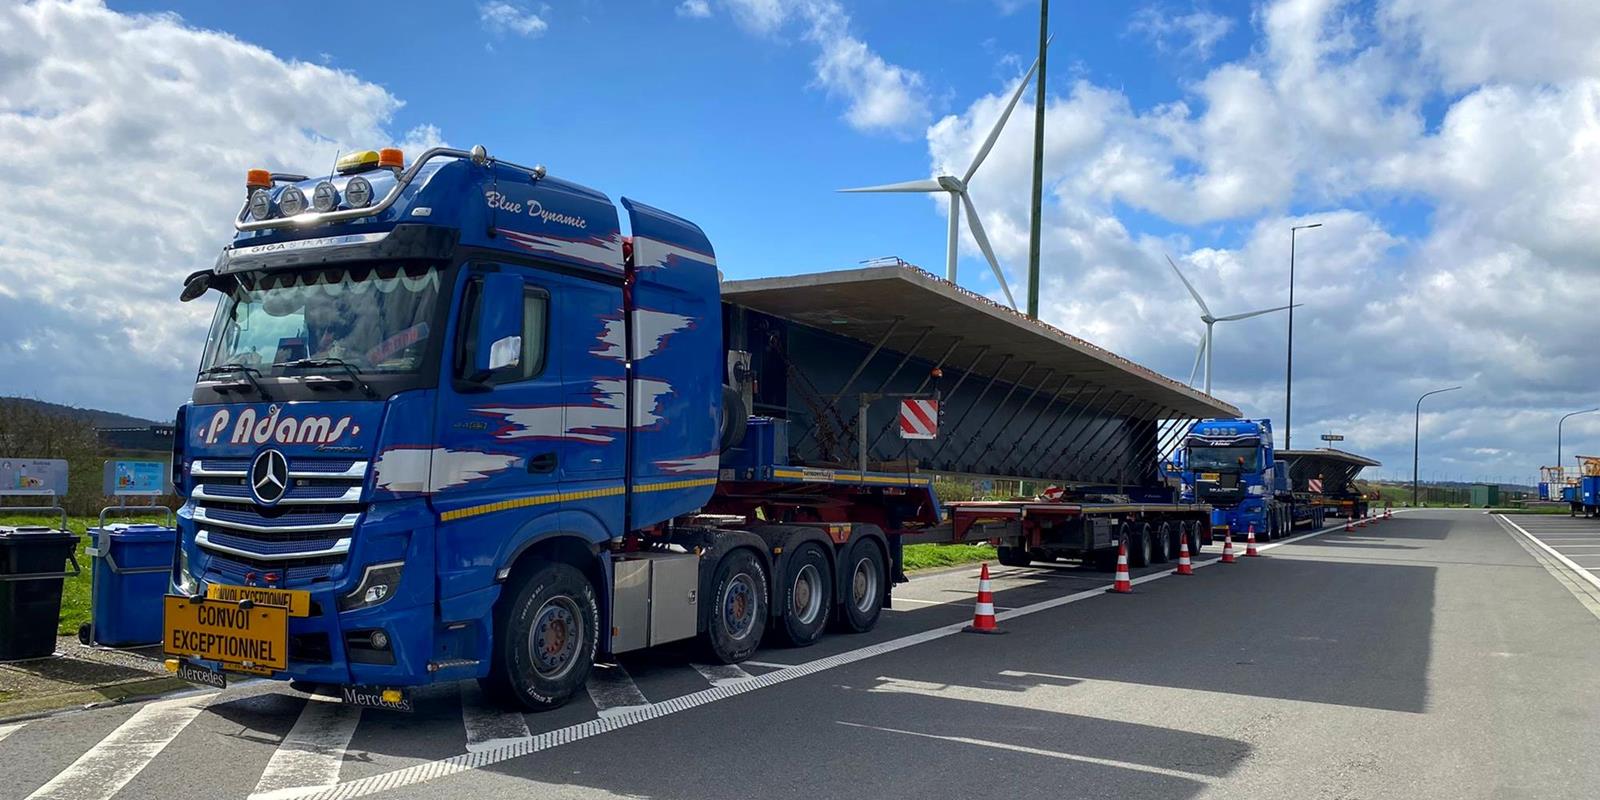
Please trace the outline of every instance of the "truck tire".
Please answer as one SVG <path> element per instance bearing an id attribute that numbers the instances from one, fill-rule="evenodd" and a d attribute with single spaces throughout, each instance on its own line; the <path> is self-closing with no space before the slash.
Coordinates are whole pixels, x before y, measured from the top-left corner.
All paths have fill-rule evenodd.
<path id="1" fill-rule="evenodd" d="M 781 613 L 774 627 L 788 646 L 803 647 L 815 643 L 824 632 L 833 610 L 834 582 L 832 567 L 822 547 L 817 542 L 804 542 L 791 552 L 785 562 L 780 590 Z"/>
<path id="2" fill-rule="evenodd" d="M 765 566 L 750 549 L 740 548 L 728 552 L 720 561 L 714 574 L 707 627 L 704 638 L 710 657 L 719 663 L 732 664 L 749 658 L 759 647 L 766 626 L 769 579 Z"/>
<path id="3" fill-rule="evenodd" d="M 997 547 L 997 559 L 1001 565 L 1012 567 L 1028 567 L 1032 559 L 1026 548 L 1018 546 L 1002 546 Z"/>
<path id="4" fill-rule="evenodd" d="M 1148 566 L 1151 561 L 1151 543 L 1152 535 L 1148 525 L 1142 523 L 1124 525 L 1125 539 L 1128 544 L 1128 560 L 1130 568 L 1140 568 Z"/>
<path id="5" fill-rule="evenodd" d="M 744 408 L 743 398 L 739 391 L 725 384 L 722 388 L 722 412 L 719 428 L 720 451 L 724 452 L 740 444 L 744 437 L 748 422 L 749 409 Z"/>
<path id="6" fill-rule="evenodd" d="M 592 667 L 599 637 L 599 615 L 595 589 L 578 569 L 565 563 L 544 563 L 524 572 L 506 588 L 494 610 L 495 640 L 488 676 L 480 681 L 487 695 L 502 702 L 535 711 L 551 710 L 564 704 L 574 693 L 582 690 Z"/>
<path id="7" fill-rule="evenodd" d="M 1198 555 L 1209 539 L 1209 534 L 1203 534 L 1202 530 L 1209 531 L 1206 526 L 1199 522 L 1191 521 L 1184 524 L 1187 531 L 1191 557 Z"/>
<path id="8" fill-rule="evenodd" d="M 886 574 L 883 555 L 873 540 L 863 538 L 857 540 L 850 548 L 845 559 L 841 563 L 840 577 L 843 600 L 839 617 L 842 629 L 856 633 L 869 631 L 876 625 L 883 607 Z"/>
<path id="9" fill-rule="evenodd" d="M 1164 522 L 1154 526 L 1146 525 L 1146 534 L 1151 537 L 1150 550 L 1150 564 L 1156 564 L 1166 563 L 1174 556 L 1176 545 L 1176 541 L 1169 526 Z"/>

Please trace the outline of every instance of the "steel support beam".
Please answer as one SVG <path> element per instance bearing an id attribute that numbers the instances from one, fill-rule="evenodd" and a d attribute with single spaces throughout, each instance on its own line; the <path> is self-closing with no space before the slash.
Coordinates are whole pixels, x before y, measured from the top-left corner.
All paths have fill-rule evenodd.
<path id="1" fill-rule="evenodd" d="M 957 337 L 944 352 L 912 394 L 922 394 L 933 379 L 933 370 L 940 370 L 957 348 L 964 341 L 964 337 Z M 875 449 L 877 444 L 883 436 L 897 427 L 895 420 L 891 419 L 890 423 L 877 433 L 868 446 L 869 453 Z M 980 350 L 980 359 L 987 350 Z"/>
<path id="2" fill-rule="evenodd" d="M 1107 397 L 1106 404 L 1094 405 L 1106 388 L 1101 386 L 1096 391 L 1067 423 L 1059 430 L 1049 446 L 1043 450 L 1038 451 L 1042 455 L 1056 450 L 1056 446 L 1061 440 L 1083 416 L 1087 412 L 1093 409 L 1097 411 L 1108 407 L 1110 400 L 1116 396 Z M 1041 477 L 1048 477 L 1050 471 L 1059 460 L 1062 452 L 1058 452 L 1056 456 L 1040 471 Z"/>
<path id="3" fill-rule="evenodd" d="M 1125 395 L 1123 401 L 1112 410 L 1107 417 L 1096 426 L 1091 434 L 1084 441 L 1086 446 L 1078 450 L 1083 453 L 1089 444 L 1096 440 L 1109 423 L 1116 419 L 1125 407 L 1134 399 L 1132 395 Z M 1063 449 L 1057 456 L 1048 469 L 1053 469 L 1061 457 L 1067 450 Z M 1070 480 L 1078 480 L 1077 473 L 1072 473 Z"/>
<path id="4" fill-rule="evenodd" d="M 870 394 L 880 396 L 913 356 L 933 330 L 932 326 L 924 329 L 912 345 L 905 352 L 895 366 L 889 373 Z M 846 430 L 841 436 L 842 439 L 849 439 L 855 432 L 853 424 L 850 430 Z M 864 427 L 866 417 L 858 413 L 858 422 Z"/>
<path id="5" fill-rule="evenodd" d="M 1022 442 L 1026 437 L 1026 431 L 1011 448 L 1010 452 L 1015 459 L 1015 462 L 1020 469 L 1020 462 L 1045 439 L 1051 429 L 1073 410 L 1073 405 L 1090 384 L 1086 382 L 1079 386 L 1070 398 L 1063 402 L 1061 410 L 1038 434 L 1029 448 L 1022 448 Z M 1046 405 L 1041 414 L 1054 406 L 1061 393 L 1071 382 L 1071 378 L 1065 380 L 1062 386 Z M 1002 470 L 1013 461 L 1003 460 L 999 465 Z"/>
<path id="6" fill-rule="evenodd" d="M 954 457 L 953 462 L 959 462 L 981 436 L 983 431 L 996 415 L 1001 411 L 1022 385 L 1035 366 L 1034 362 L 1029 362 L 1002 399 L 991 411 L 987 417 L 976 428 L 973 435 L 959 453 Z M 1048 380 L 1048 373 L 1044 379 Z"/>
<path id="7" fill-rule="evenodd" d="M 1003 466 L 1009 455 L 1015 452 L 1023 439 L 1029 434 L 1040 419 L 1045 415 L 1071 382 L 1071 378 L 1064 378 L 1061 384 L 1027 424 L 1017 438 L 1006 451 L 996 451 L 995 446 L 1004 430 L 1003 426 L 988 446 L 991 452 L 1004 452 L 996 466 Z M 1053 369 L 1040 383 L 1039 387 L 1022 405 L 1017 414 L 1017 419 L 1021 416 L 1053 374 Z M 979 460 L 978 466 L 982 466 L 983 460 Z"/>
<path id="8" fill-rule="evenodd" d="M 960 430 L 966 419 L 980 404 L 1011 360 L 1013 355 L 1008 354 L 1004 356 L 979 395 L 962 414 L 955 424 L 950 427 L 951 431 Z M 941 436 L 941 443 L 930 458 L 930 465 L 937 468 L 936 460 L 952 439 L 947 436 Z M 963 380 L 967 377 L 963 374 Z"/>
<path id="9" fill-rule="evenodd" d="M 1088 473 L 1106 466 L 1106 461 L 1128 438 L 1136 430 L 1143 427 L 1145 423 L 1143 416 L 1155 408 L 1156 403 L 1152 401 L 1144 401 L 1125 414 L 1128 424 L 1118 424 L 1101 444 L 1091 452 L 1082 468 L 1083 472 Z"/>
<path id="10" fill-rule="evenodd" d="M 840 399 L 849 394 L 855 382 L 897 329 L 903 318 L 895 317 L 885 332 L 857 366 L 841 388 L 831 396 L 826 410 L 831 413 L 835 411 Z M 794 442 L 793 446 L 797 448 L 807 440 L 818 427 L 814 424 L 811 429 L 806 430 L 799 439 Z M 847 430 L 850 425 L 847 423 L 840 428 Z"/>

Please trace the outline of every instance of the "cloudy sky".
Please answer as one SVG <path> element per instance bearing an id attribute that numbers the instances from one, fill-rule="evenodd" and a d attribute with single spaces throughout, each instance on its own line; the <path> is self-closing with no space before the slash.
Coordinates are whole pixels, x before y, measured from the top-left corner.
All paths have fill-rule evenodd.
<path id="1" fill-rule="evenodd" d="M 729 278 L 840 268 L 891 253 L 942 272 L 945 207 L 929 197 L 837 195 L 835 188 L 962 172 L 1033 55 L 1038 7 L 1024 0 L 488 0 L 442 14 L 429 4 L 233 3 L 0 3 L 0 392 L 164 418 L 186 397 L 210 309 L 174 302 L 182 275 L 209 264 L 228 235 L 249 166 L 313 172 L 350 147 L 487 144 L 492 152 L 688 215 L 709 231 Z M 1461 383 L 1465 389 L 1427 401 L 1423 477 L 1525 480 L 1554 459 L 1556 420 L 1563 412 L 1600 405 L 1600 349 L 1590 345 L 1600 279 L 1600 4 L 1590 0 L 1280 0 L 1249 3 L 1177 0 L 1146 3 L 1057 3 L 1048 91 L 1043 317 L 1182 381 L 1189 376 L 1202 324 L 1162 257 L 1170 252 L 1220 315 L 1286 302 L 1290 225 L 1320 222 L 1297 247 L 1295 430 L 1300 446 L 1331 430 L 1385 463 L 1384 475 L 1409 475 L 1413 403 L 1424 390 Z M 1019 300 L 1025 264 L 1032 91 L 970 187 Z M 1283 417 L 1284 318 L 1271 316 L 1218 326 L 1214 391 L 1254 415 Z M 1600 452 L 1600 413 L 1567 423 L 1565 454 Z M 970 238 L 963 236 L 962 283 L 998 298 L 999 291 Z"/>

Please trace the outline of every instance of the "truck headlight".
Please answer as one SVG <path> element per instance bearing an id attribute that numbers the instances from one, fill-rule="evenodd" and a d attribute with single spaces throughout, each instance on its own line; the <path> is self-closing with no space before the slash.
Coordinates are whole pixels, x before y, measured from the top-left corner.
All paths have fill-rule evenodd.
<path id="1" fill-rule="evenodd" d="M 352 592 L 339 598 L 338 605 L 341 612 L 352 611 L 371 607 L 380 604 L 393 596 L 398 586 L 404 563 L 397 561 L 371 565 L 366 568 L 360 582 Z"/>
<path id="2" fill-rule="evenodd" d="M 344 199 L 351 208 L 364 208 L 373 201 L 373 188 L 367 179 L 358 176 L 352 178 L 347 182 L 344 194 Z"/>
<path id="3" fill-rule="evenodd" d="M 284 215 L 290 217 L 299 215 L 307 209 L 307 199 L 302 191 L 294 186 L 289 186 L 283 190 L 278 199 L 278 206 Z"/>
<path id="4" fill-rule="evenodd" d="M 199 592 L 199 583 L 190 572 L 187 552 L 180 544 L 175 561 L 173 581 L 174 588 L 178 594 L 187 597 L 191 597 Z"/>
<path id="5" fill-rule="evenodd" d="M 1252 495 L 1260 496 L 1265 494 L 1265 487 L 1259 485 L 1249 486 L 1248 493 Z"/>
<path id="6" fill-rule="evenodd" d="M 249 195 L 249 213 L 252 218 L 259 221 L 271 217 L 273 210 L 273 204 L 270 192 L 266 189 L 256 189 Z"/>

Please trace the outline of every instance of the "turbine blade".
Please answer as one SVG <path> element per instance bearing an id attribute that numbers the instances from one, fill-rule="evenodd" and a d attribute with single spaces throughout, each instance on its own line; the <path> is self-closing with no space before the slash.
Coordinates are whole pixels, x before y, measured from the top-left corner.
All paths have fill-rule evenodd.
<path id="1" fill-rule="evenodd" d="M 1303 304 L 1297 303 L 1292 306 L 1287 305 L 1283 306 L 1231 315 L 1217 318 L 1216 321 L 1236 321 L 1279 311 L 1287 310 L 1289 308 L 1302 306 Z"/>
<path id="2" fill-rule="evenodd" d="M 961 196 L 970 231 L 991 268 L 1007 299 L 1012 308 L 1016 309 L 1017 305 L 995 256 L 980 220 L 969 197 L 963 192 Z"/>
<path id="3" fill-rule="evenodd" d="M 887 192 L 929 192 L 945 190 L 934 178 L 912 181 L 864 187 L 840 189 L 839 192 L 852 193 Z"/>
<path id="4" fill-rule="evenodd" d="M 1038 67 L 1038 57 L 1018 84 L 1004 109 L 983 144 L 976 153 L 972 162 L 962 178 L 963 183 L 970 182 L 979 167 L 991 150 L 1006 124 L 1010 115 L 1019 101 L 1021 95 L 1032 78 Z"/>
<path id="5" fill-rule="evenodd" d="M 1206 316 L 1212 315 L 1207 305 L 1200 295 L 1179 269 L 1170 257 L 1164 254 L 1166 259 L 1173 270 Z"/>
<path id="6" fill-rule="evenodd" d="M 1205 354 L 1207 343 L 1206 337 L 1203 335 L 1198 348 L 1196 358 L 1188 380 L 1187 385 L 1192 387 L 1199 372 L 1200 367 Z"/>

